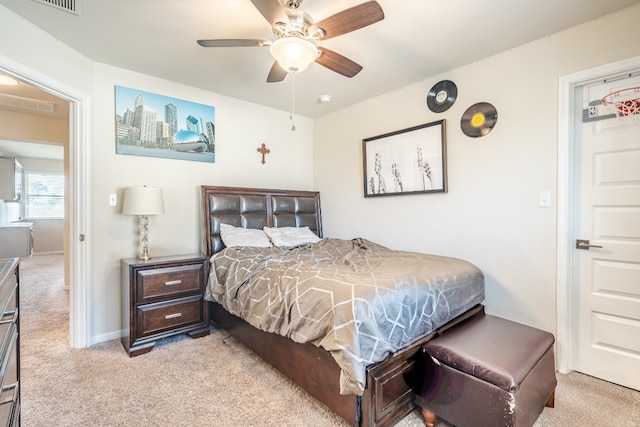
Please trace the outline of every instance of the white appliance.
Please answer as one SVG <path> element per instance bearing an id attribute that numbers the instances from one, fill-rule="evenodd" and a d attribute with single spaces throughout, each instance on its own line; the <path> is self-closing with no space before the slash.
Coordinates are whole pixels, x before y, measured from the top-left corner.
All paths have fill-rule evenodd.
<path id="1" fill-rule="evenodd" d="M 21 220 L 22 202 L 16 202 L 10 201 L 12 202 L 5 202 L 6 210 L 6 222 L 10 223 L 19 221 Z"/>
<path id="2" fill-rule="evenodd" d="M 27 222 L 14 222 L 16 223 L 11 223 L 0 225 L 0 259 L 5 258 L 31 256 L 33 251 L 33 223 Z"/>

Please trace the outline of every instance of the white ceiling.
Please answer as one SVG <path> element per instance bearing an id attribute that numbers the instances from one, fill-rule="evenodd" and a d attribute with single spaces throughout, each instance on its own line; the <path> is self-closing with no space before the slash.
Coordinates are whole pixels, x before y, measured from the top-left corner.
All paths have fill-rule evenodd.
<path id="1" fill-rule="evenodd" d="M 639 0 L 418 0 L 412 1 L 378 0 L 385 13 L 385 19 L 372 25 L 318 44 L 350 58 L 365 68 L 350 80 L 315 63 L 295 77 L 295 113 L 311 117 L 317 117 L 367 99 L 429 78 L 461 66 L 636 4 Z M 280 83 L 265 83 L 272 61 L 267 47 L 227 48 L 202 48 L 196 44 L 196 39 L 223 38 L 256 38 L 275 39 L 271 27 L 249 0 L 76 0 L 80 10 L 80 16 L 31 0 L 0 0 L 0 3 L 93 60 L 288 111 L 291 98 L 290 76 Z M 342 10 L 360 4 L 366 0 L 305 0 L 300 8 L 318 21 Z M 331 103 L 321 105 L 319 97 L 326 94 L 331 95 Z"/>
<path id="2" fill-rule="evenodd" d="M 64 156 L 64 147 L 60 145 L 43 143 L 36 143 L 28 141 L 21 141 L 0 139 L 0 152 L 3 157 L 26 157 L 59 160 L 63 160 Z"/>

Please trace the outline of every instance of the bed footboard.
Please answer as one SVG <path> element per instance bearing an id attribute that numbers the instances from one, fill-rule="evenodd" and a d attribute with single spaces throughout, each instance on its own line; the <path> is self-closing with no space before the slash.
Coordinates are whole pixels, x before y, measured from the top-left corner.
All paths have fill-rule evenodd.
<path id="1" fill-rule="evenodd" d="M 279 335 L 258 330 L 243 320 L 229 313 L 221 306 L 214 302 L 210 302 L 209 314 L 214 325 L 225 330 L 237 340 L 352 425 L 366 427 L 378 427 L 391 426 L 397 423 L 415 408 L 414 395 L 415 386 L 419 384 L 420 368 L 417 364 L 417 356 L 421 346 L 440 331 L 483 310 L 482 306 L 477 306 L 447 324 L 437 331 L 425 337 L 383 361 L 367 369 L 367 385 L 360 403 L 356 395 L 339 395 L 340 368 L 328 352 L 311 344 L 301 344 Z"/>

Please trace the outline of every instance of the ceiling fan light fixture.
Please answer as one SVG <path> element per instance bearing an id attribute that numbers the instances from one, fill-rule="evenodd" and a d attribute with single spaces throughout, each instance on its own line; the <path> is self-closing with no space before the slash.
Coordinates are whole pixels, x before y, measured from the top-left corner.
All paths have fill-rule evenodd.
<path id="1" fill-rule="evenodd" d="M 318 50 L 313 42 L 297 36 L 288 36 L 275 40 L 270 47 L 270 52 L 273 57 L 283 69 L 294 73 L 303 71 L 313 62 L 318 58 Z"/>

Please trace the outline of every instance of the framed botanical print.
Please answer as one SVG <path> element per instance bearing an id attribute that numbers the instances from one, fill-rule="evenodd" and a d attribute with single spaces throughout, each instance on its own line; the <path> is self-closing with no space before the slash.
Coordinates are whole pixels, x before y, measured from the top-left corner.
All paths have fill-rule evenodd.
<path id="1" fill-rule="evenodd" d="M 445 135 L 446 122 L 444 119 L 364 139 L 363 144 L 364 179 L 364 197 L 370 197 L 424 193 L 447 192 L 446 140 Z"/>

